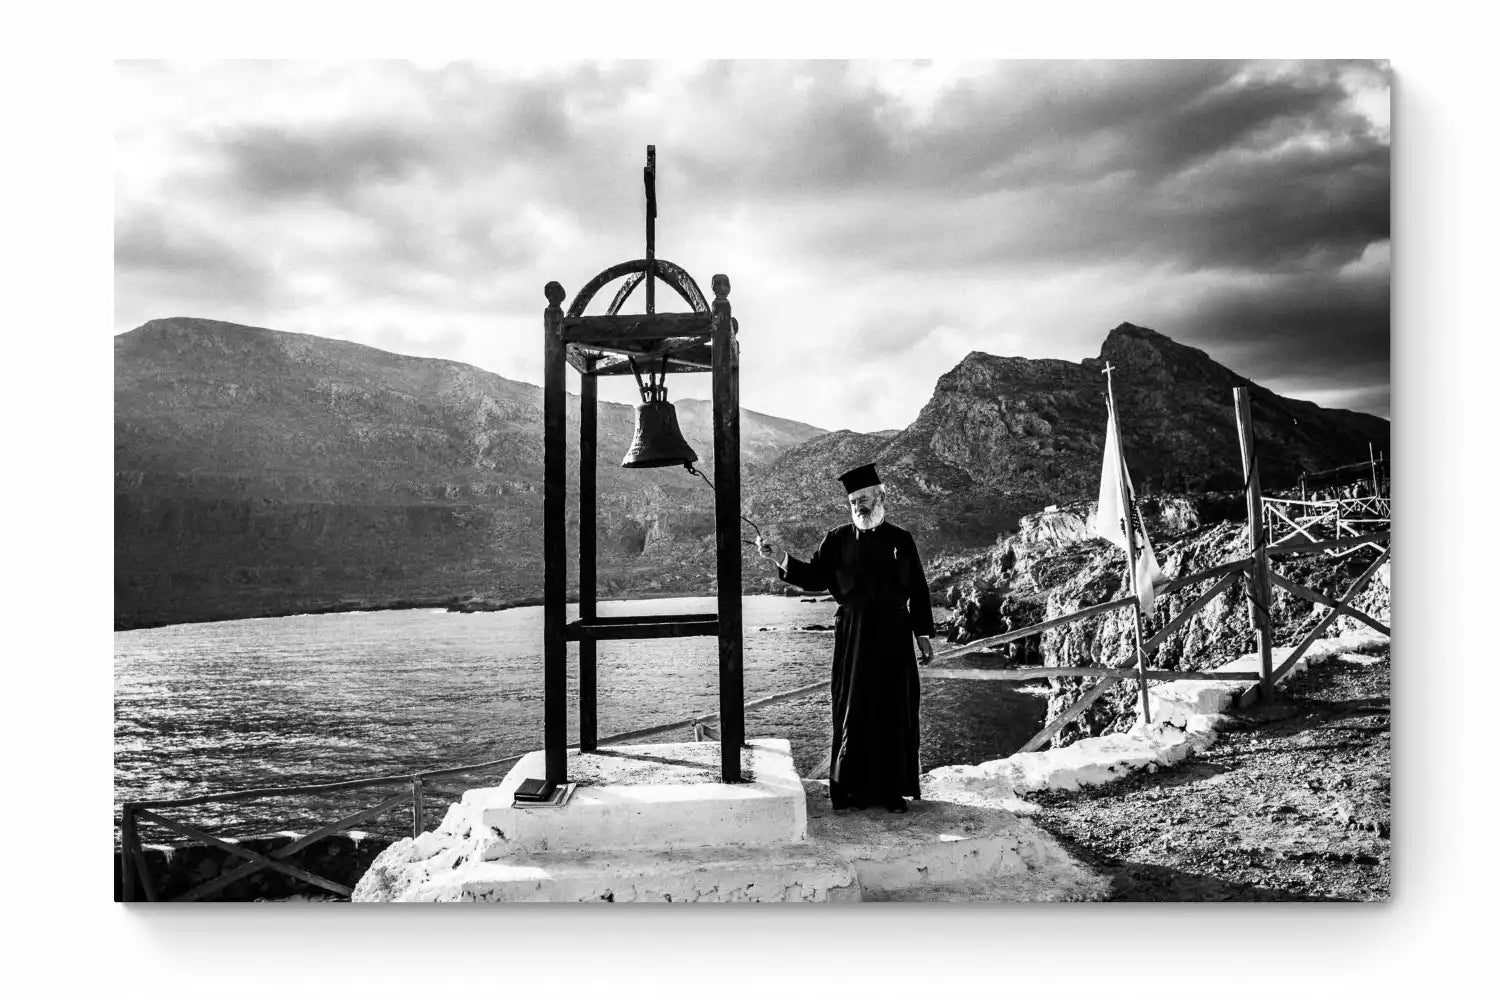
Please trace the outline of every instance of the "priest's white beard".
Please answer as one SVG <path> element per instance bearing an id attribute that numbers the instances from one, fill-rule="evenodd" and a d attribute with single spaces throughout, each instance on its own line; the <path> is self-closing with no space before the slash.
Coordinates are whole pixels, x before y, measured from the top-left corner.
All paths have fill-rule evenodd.
<path id="1" fill-rule="evenodd" d="M 851 513 L 851 520 L 858 529 L 862 531 L 870 530 L 882 523 L 885 518 L 885 509 L 882 501 L 877 500 L 868 514 L 857 511 Z"/>

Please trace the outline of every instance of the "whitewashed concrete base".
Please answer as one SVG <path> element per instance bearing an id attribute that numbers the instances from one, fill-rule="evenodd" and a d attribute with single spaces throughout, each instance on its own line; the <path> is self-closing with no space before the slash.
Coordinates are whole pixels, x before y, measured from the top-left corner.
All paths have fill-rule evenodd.
<path id="1" fill-rule="evenodd" d="M 806 837 L 806 812 L 802 788 L 793 762 L 789 740 L 756 738 L 742 751 L 742 783 L 728 784 L 721 782 L 719 742 L 610 746 L 588 754 L 569 752 L 568 776 L 579 784 L 567 806 L 556 809 L 514 809 L 512 805 L 515 788 L 525 779 L 545 777 L 544 753 L 536 751 L 519 760 L 498 787 L 470 790 L 463 798 L 464 807 L 478 812 L 482 825 L 493 828 L 499 836 L 486 860 L 495 860 L 517 852 L 655 850 L 713 847 L 763 847 L 802 842 Z"/>
<path id="2" fill-rule="evenodd" d="M 354 890 L 355 902 L 693 902 L 716 901 L 837 902 L 943 898 L 1010 901 L 1100 898 L 1104 884 L 1030 821 L 1001 810 L 918 800 L 905 815 L 879 809 L 832 811 L 825 782 L 802 782 L 796 775 L 785 740 L 753 740 L 751 783 L 728 787 L 695 774 L 673 787 L 635 786 L 579 788 L 570 806 L 555 810 L 514 810 L 507 798 L 520 776 L 495 788 L 473 790 L 451 808 L 438 829 L 395 843 L 378 857 Z M 620 748 L 627 760 L 603 760 L 605 769 L 644 778 L 646 772 L 631 770 L 644 760 L 662 768 L 697 767 L 709 758 L 717 769 L 717 743 Z M 642 846 L 631 846 L 630 829 L 640 829 Z"/>

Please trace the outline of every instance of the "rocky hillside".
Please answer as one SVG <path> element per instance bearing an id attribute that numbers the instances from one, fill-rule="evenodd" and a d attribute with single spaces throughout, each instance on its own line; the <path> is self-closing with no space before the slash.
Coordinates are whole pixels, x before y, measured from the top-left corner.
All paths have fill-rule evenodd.
<path id="1" fill-rule="evenodd" d="M 791 448 L 751 487 L 750 503 L 776 522 L 793 545 L 806 545 L 841 516 L 843 497 L 830 473 L 866 461 L 877 462 L 888 485 L 893 519 L 913 529 L 924 552 L 932 556 L 987 546 L 1000 534 L 1016 532 L 1024 514 L 1097 496 L 1106 420 L 1102 367 L 1113 364 L 1122 436 L 1133 480 L 1142 494 L 1238 489 L 1242 480 L 1233 395 L 1235 386 L 1249 386 L 1264 488 L 1293 487 L 1299 473 L 1365 460 L 1370 446 L 1389 454 L 1389 422 L 1380 418 L 1284 398 L 1233 373 L 1203 352 L 1127 322 L 1108 333 L 1098 357 L 1078 362 L 997 357 L 974 351 L 941 378 L 916 420 L 902 431 L 875 435 L 841 431 Z"/>
<path id="2" fill-rule="evenodd" d="M 542 401 L 540 388 L 449 361 L 408 357 L 342 341 L 197 319 L 157 320 L 115 338 L 116 627 L 336 608 L 533 600 L 541 589 Z M 599 419 L 601 580 L 618 590 L 699 589 L 713 553 L 684 568 L 671 540 L 712 538 L 712 496 L 701 481 L 675 470 L 622 470 L 617 463 L 630 444 L 635 419 L 630 406 L 601 403 Z M 825 433 L 816 427 L 742 410 L 741 433 L 746 476 L 777 457 L 788 446 Z M 712 469 L 710 406 L 686 398 L 677 404 L 684 435 Z M 577 399 L 570 404 L 569 491 L 576 499 Z"/>
<path id="3" fill-rule="evenodd" d="M 991 547 L 941 567 L 939 579 L 953 608 L 944 630 L 951 641 L 966 642 L 1057 617 L 1125 595 L 1123 551 L 1087 531 L 1091 504 L 1083 503 L 1024 518 L 1019 530 Z M 1242 500 L 1237 494 L 1196 497 L 1161 497 L 1143 505 L 1160 566 L 1168 577 L 1183 576 L 1240 558 L 1248 551 Z M 985 655 L 962 658 L 984 667 L 1023 663 L 1065 668 L 1118 664 L 1134 651 L 1133 618 L 1123 609 L 1074 622 Z M 1240 577 L 1151 653 L 1152 670 L 1204 669 L 1226 662 L 1256 649 L 1244 578 Z M 1065 745 L 1077 739 L 1126 729 L 1135 722 L 1140 690 L 1134 681 L 1121 681 L 1059 734 L 1053 745 Z M 1343 594 L 1376 555 L 1366 548 L 1342 557 L 1277 562 L 1276 571 L 1304 586 L 1328 594 Z M 1277 587 L 1271 604 L 1274 645 L 1292 647 L 1311 624 L 1314 612 L 1326 611 Z M 1160 627 L 1218 582 L 1210 579 L 1159 599 L 1147 628 Z M 1387 563 L 1353 605 L 1383 620 L 1389 620 L 1390 583 Z M 1050 679 L 1049 720 L 1062 712 L 1094 681 L 1086 678 Z M 1333 635 L 1352 620 L 1340 618 L 1333 626 Z"/>
<path id="4" fill-rule="evenodd" d="M 540 596 L 541 389 L 453 362 L 405 357 L 346 342 L 196 319 L 157 320 L 116 338 L 116 627 L 323 609 L 529 601 Z M 1110 331 L 1097 358 L 1078 363 L 971 354 L 940 379 L 916 420 L 906 428 L 870 434 L 819 428 L 742 410 L 745 512 L 795 550 L 804 550 L 847 515 L 835 473 L 864 461 L 878 461 L 888 485 L 892 520 L 910 528 L 941 579 L 1019 527 L 1024 515 L 1095 493 L 1106 425 L 1100 367 L 1111 362 L 1131 472 L 1143 492 L 1227 489 L 1241 481 L 1231 388 L 1248 383 L 1201 352 L 1129 323 Z M 600 580 L 606 595 L 713 592 L 713 499 L 704 484 L 679 470 L 625 471 L 609 459 L 627 449 L 634 421 L 631 407 L 605 403 L 600 411 Z M 1281 397 L 1251 385 L 1264 483 L 1290 486 L 1298 473 L 1362 460 L 1370 444 L 1389 453 L 1388 421 Z M 679 399 L 680 424 L 712 474 L 708 403 Z M 743 584 L 751 591 L 777 587 L 748 549 Z M 569 469 L 576 469 L 576 406 L 570 406 Z"/>

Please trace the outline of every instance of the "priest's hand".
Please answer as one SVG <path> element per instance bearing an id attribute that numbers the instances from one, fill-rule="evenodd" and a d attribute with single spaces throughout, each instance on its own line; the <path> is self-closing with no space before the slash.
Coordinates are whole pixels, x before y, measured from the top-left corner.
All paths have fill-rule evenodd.
<path id="1" fill-rule="evenodd" d="M 775 553 L 773 546 L 767 541 L 758 535 L 756 539 L 756 546 L 759 553 L 763 558 L 778 566 L 784 561 L 786 553 L 783 552 L 782 557 L 778 558 Z"/>
<path id="2" fill-rule="evenodd" d="M 919 663 L 924 666 L 930 663 L 933 658 L 933 653 L 930 638 L 926 636 L 917 636 L 916 640 L 919 650 Z"/>

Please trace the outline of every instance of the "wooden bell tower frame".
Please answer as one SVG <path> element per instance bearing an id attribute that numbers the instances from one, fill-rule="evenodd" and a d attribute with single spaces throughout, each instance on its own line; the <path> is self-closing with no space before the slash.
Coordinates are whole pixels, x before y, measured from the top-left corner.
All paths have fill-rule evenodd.
<path id="1" fill-rule="evenodd" d="M 597 645 L 600 641 L 718 635 L 722 781 L 740 782 L 744 724 L 740 506 L 739 370 L 737 328 L 728 299 L 731 284 L 724 274 L 713 275 L 711 308 L 693 278 L 683 269 L 654 255 L 655 149 L 648 145 L 645 178 L 647 202 L 646 258 L 618 263 L 591 278 L 563 312 L 564 287 L 554 280 L 545 285 L 544 340 L 544 744 L 547 783 L 567 781 L 567 644 L 575 641 L 579 648 L 580 751 L 597 751 Z M 633 374 L 632 363 L 645 370 L 660 370 L 664 358 L 666 372 L 709 373 L 712 377 L 713 447 L 718 614 L 600 616 L 597 611 L 597 378 Z M 566 412 L 565 369 L 569 364 L 581 374 L 579 501 L 579 618 L 566 621 Z M 659 278 L 692 307 L 690 312 L 656 313 L 654 284 Z M 601 287 L 623 276 L 625 280 L 604 315 L 583 316 L 584 310 Z M 646 313 L 621 315 L 618 310 L 641 282 L 646 284 Z"/>

